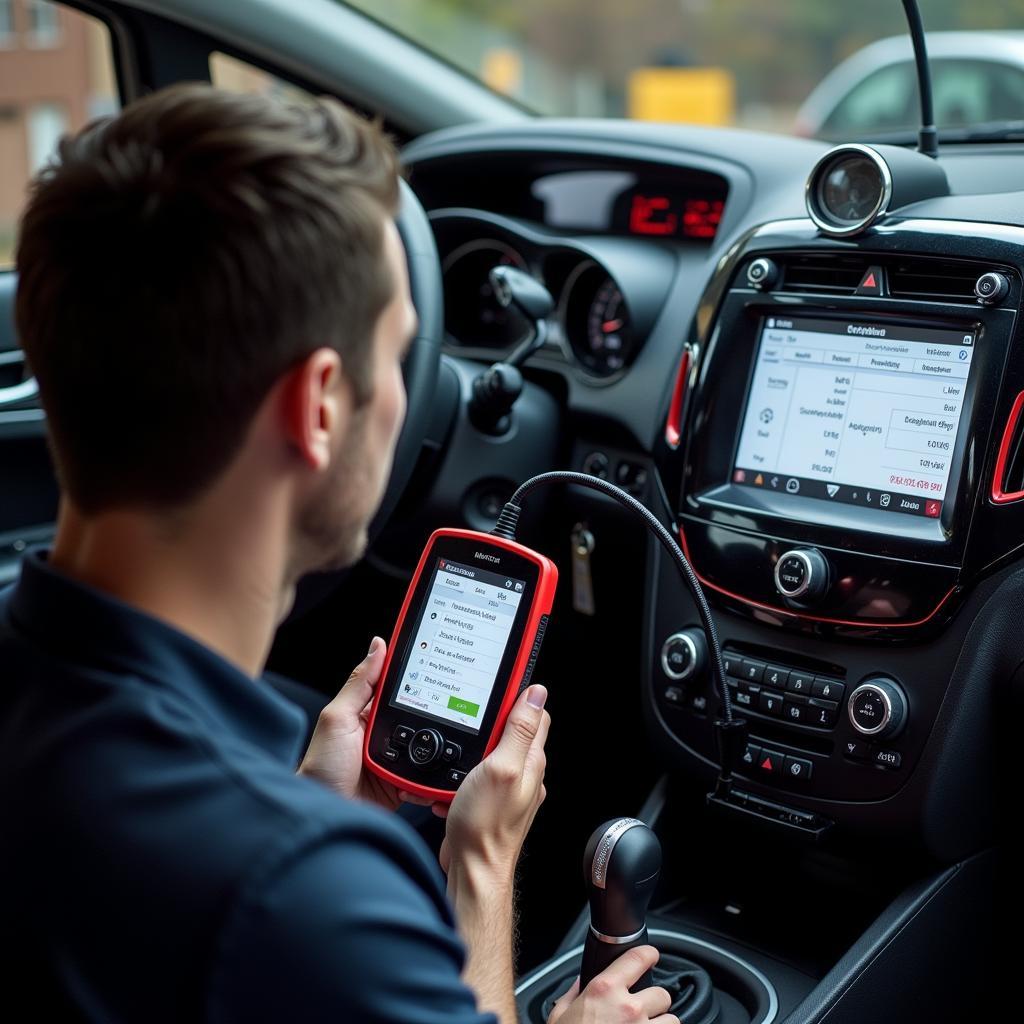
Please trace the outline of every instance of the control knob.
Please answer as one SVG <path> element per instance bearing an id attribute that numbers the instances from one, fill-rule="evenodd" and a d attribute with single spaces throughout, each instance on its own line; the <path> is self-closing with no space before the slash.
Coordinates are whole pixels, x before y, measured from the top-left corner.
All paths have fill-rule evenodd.
<path id="1" fill-rule="evenodd" d="M 683 681 L 701 677 L 708 664 L 708 655 L 706 638 L 702 629 L 693 627 L 672 634 L 664 642 L 661 653 L 661 664 L 665 675 L 674 680 Z"/>
<path id="2" fill-rule="evenodd" d="M 1008 295 L 1010 288 L 1009 281 L 1005 275 L 997 272 L 987 272 L 977 279 L 974 290 L 978 303 L 982 305 L 995 305 Z"/>
<path id="3" fill-rule="evenodd" d="M 781 555 L 775 565 L 774 574 L 775 585 L 779 593 L 787 599 L 804 604 L 811 604 L 821 599 L 829 588 L 829 566 L 821 552 L 812 548 L 790 550 Z"/>
<path id="4" fill-rule="evenodd" d="M 893 680 L 882 677 L 872 677 L 856 687 L 848 699 L 848 716 L 855 730 L 861 734 L 876 739 L 888 739 L 898 734 L 905 724 L 908 712 L 907 699 L 901 687 Z"/>
<path id="5" fill-rule="evenodd" d="M 775 262 L 767 258 L 762 257 L 752 261 L 747 268 L 746 274 L 748 285 L 760 291 L 765 291 L 771 289 L 779 279 L 779 269 Z"/>

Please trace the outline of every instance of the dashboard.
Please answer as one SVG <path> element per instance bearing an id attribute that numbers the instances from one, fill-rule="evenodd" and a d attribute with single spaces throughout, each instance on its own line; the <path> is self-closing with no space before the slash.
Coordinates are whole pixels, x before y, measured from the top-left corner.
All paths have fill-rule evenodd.
<path id="1" fill-rule="evenodd" d="M 632 490 L 672 527 L 708 595 L 727 662 L 729 698 L 751 726 L 743 773 L 750 814 L 795 835 L 902 838 L 948 859 L 982 846 L 996 826 L 990 700 L 1024 661 L 1024 643 L 1004 618 L 1024 587 L 1020 563 L 1024 528 L 1024 353 L 1018 335 L 1024 261 L 1024 195 L 1017 190 L 1024 152 L 1015 146 L 949 150 L 937 162 L 887 146 L 876 191 L 862 187 L 879 153 L 833 153 L 820 143 L 732 131 L 605 122 L 545 121 L 534 125 L 452 129 L 413 143 L 405 153 L 412 183 L 429 211 L 445 270 L 448 354 L 480 363 L 500 359 L 522 341 L 529 325 L 498 307 L 489 291 L 488 270 L 502 263 L 528 270 L 548 287 L 555 302 L 551 334 L 524 372 L 558 384 L 559 402 L 575 422 L 570 467 L 636 483 Z M 701 645 L 695 606 L 671 567 L 651 548 L 646 573 L 643 695 L 649 737 L 668 767 L 714 779 L 714 722 L 719 702 Z"/>

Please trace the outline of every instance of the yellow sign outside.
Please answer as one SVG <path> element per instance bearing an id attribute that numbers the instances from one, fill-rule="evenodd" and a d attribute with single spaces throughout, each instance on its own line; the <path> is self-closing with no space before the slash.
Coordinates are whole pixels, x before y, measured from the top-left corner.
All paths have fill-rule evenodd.
<path id="1" fill-rule="evenodd" d="M 731 73 L 722 68 L 638 68 L 630 74 L 628 85 L 628 116 L 637 120 L 714 125 L 728 125 L 735 121 L 735 82 Z"/>

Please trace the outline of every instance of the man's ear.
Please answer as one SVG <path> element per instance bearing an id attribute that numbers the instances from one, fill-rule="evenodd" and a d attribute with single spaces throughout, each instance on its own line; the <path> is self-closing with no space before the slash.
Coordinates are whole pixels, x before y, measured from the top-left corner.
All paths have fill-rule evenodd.
<path id="1" fill-rule="evenodd" d="M 316 350 L 291 370 L 285 382 L 283 408 L 284 424 L 287 440 L 305 464 L 314 470 L 321 471 L 329 465 L 333 450 L 332 441 L 350 417 L 351 392 L 344 385 L 340 355 L 334 350 L 324 347 Z"/>

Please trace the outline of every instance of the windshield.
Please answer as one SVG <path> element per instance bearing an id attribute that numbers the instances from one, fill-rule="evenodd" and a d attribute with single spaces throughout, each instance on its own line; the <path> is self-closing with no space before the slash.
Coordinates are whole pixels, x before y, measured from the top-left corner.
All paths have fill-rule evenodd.
<path id="1" fill-rule="evenodd" d="M 918 122 L 918 99 L 910 46 L 900 0 L 859 0 L 855 3 L 799 0 L 515 0 L 353 0 L 358 7 L 492 87 L 541 114 L 631 118 L 686 123 L 728 125 L 839 140 L 911 141 Z M 946 137 L 955 137 L 968 128 L 1024 121 L 1024 32 L 1024 0 L 920 0 L 932 58 L 937 125 Z"/>

